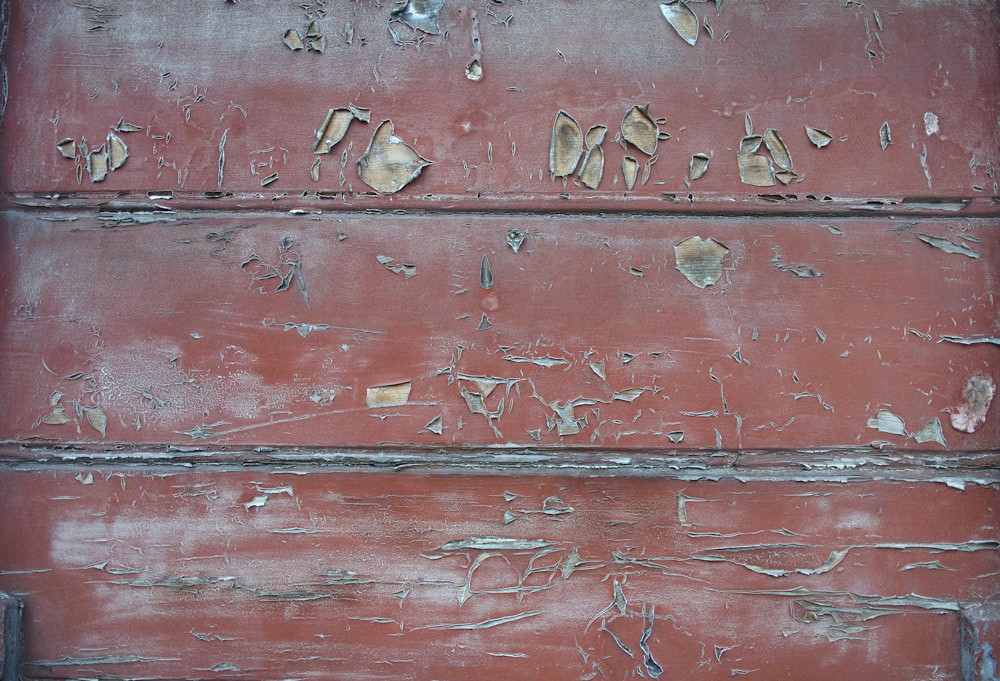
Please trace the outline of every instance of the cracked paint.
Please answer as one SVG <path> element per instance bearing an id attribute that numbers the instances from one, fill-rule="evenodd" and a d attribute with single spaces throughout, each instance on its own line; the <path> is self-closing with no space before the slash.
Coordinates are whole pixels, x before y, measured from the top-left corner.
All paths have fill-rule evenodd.
<path id="1" fill-rule="evenodd" d="M 578 3 L 306 3 L 292 9 L 230 1 L 208 4 L 196 20 L 181 3 L 29 3 L 0 1 L 0 288 L 6 301 L 0 333 L 0 507 L 0 588 L 26 603 L 24 677 L 452 678 L 459 669 L 508 678 L 792 677 L 806 669 L 828 678 L 971 679 L 995 675 L 998 423 L 990 414 L 996 379 L 997 125 L 983 98 L 997 80 L 990 67 L 1000 15 L 991 3 L 807 3 L 786 14 L 720 0 L 622 4 L 607 14 Z"/>

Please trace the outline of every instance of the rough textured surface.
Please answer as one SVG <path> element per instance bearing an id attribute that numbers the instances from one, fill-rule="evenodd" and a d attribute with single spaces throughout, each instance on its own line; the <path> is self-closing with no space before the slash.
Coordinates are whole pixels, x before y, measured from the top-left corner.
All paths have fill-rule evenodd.
<path id="1" fill-rule="evenodd" d="M 0 589 L 25 601 L 25 678 L 275 679 L 638 678 L 993 679 L 995 673 L 1000 418 L 990 403 L 997 379 L 1000 160 L 1000 11 L 994 1 L 588 3 L 555 1 L 235 2 L 36 2 L 0 0 Z M 552 137 L 559 111 L 577 123 Z"/>
<path id="2" fill-rule="evenodd" d="M 902 483 L 700 482 L 636 478 L 330 472 L 307 467 L 260 470 L 79 467 L 64 465 L 15 469 L 0 478 L 1 544 L 8 548 L 0 586 L 24 595 L 27 633 L 26 675 L 78 677 L 109 674 L 163 678 L 210 677 L 215 666 L 232 663 L 234 678 L 315 678 L 443 678 L 474 666 L 479 674 L 526 678 L 630 678 L 645 670 L 639 641 L 652 616 L 649 654 L 668 677 L 692 674 L 714 679 L 743 669 L 767 677 L 843 678 L 850 674 L 883 679 L 960 679 L 958 605 L 997 591 L 997 494 L 993 488 Z M 48 622 L 52 611 L 79 615 Z"/>
<path id="3" fill-rule="evenodd" d="M 998 8 L 993 2 L 761 3 L 751 2 L 691 3 L 706 28 L 696 46 L 688 46 L 663 19 L 655 3 L 630 3 L 590 8 L 564 2 L 447 2 L 440 11 L 438 36 L 389 21 L 392 5 L 244 1 L 211 3 L 192 14 L 183 2 L 161 3 L 155 13 L 137 3 L 12 2 L 7 54 L 10 93 L 2 129 L 7 152 L 0 186 L 7 194 L 56 193 L 73 204 L 127 192 L 173 191 L 175 201 L 203 199 L 205 192 L 222 192 L 225 205 L 269 202 L 275 196 L 293 197 L 328 192 L 356 206 L 475 206 L 663 210 L 663 194 L 694 198 L 694 208 L 707 210 L 814 209 L 847 204 L 878 210 L 869 202 L 971 201 L 970 209 L 992 210 L 1000 134 L 996 124 Z M 629 108 L 646 105 L 664 134 L 647 181 L 626 192 L 619 172 L 607 172 L 598 191 L 549 178 L 550 135 L 557 112 L 564 109 L 584 128 L 603 123 L 615 134 Z M 391 119 L 400 138 L 436 163 L 391 201 L 370 199 L 354 168 L 380 120 Z M 756 135 L 777 129 L 791 152 L 795 181 L 766 189 L 740 184 L 737 158 L 748 115 Z M 131 150 L 126 164 L 96 184 L 57 151 L 56 142 L 67 137 L 96 149 L 120 119 L 138 130 L 119 134 Z M 310 180 L 315 136 L 330 107 L 370 107 L 372 123 L 355 123 L 331 155 L 322 157 L 319 182 Z M 326 40 L 325 51 L 289 50 L 281 40 L 287 29 L 304 33 L 311 20 Z M 693 153 L 712 157 L 711 170 L 689 187 L 683 182 Z M 626 152 L 609 138 L 604 145 L 607 169 L 620 169 L 623 155 L 649 156 L 633 148 Z M 810 143 L 805 126 L 828 131 L 833 140 L 821 150 Z M 475 52 L 481 52 L 482 79 L 471 82 L 464 72 Z M 888 122 L 892 144 L 882 150 L 880 130 Z M 341 180 L 340 152 L 349 154 Z M 778 194 L 777 205 L 756 195 Z M 225 152 L 224 173 L 219 173 L 220 148 Z M 691 209 L 686 198 L 676 208 Z"/>
<path id="4" fill-rule="evenodd" d="M 1000 630 L 1000 608 L 996 603 L 978 604 L 965 605 L 961 610 L 962 680 L 987 681 L 998 678 L 997 647 Z"/>
<path id="5" fill-rule="evenodd" d="M 40 213 L 6 212 L 0 277 L 11 312 L 4 321 L 2 379 L 18 396 L 0 405 L 2 435 L 10 443 L 108 445 L 367 447 L 382 445 L 616 448 L 641 452 L 830 448 L 927 452 L 992 450 L 1000 437 L 1000 418 L 990 414 L 974 434 L 953 429 L 947 412 L 962 402 L 967 377 L 992 370 L 994 343 L 960 344 L 942 339 L 989 337 L 997 334 L 997 307 L 991 300 L 1000 266 L 995 220 L 914 219 L 901 225 L 865 219 L 653 219 L 642 217 L 554 217 L 525 225 L 526 238 L 517 254 L 506 244 L 507 216 L 244 213 L 236 217 L 183 213 L 100 213 L 57 222 Z M 675 247 L 694 235 L 710 236 L 727 247 L 717 283 L 697 289 L 675 266 Z M 979 259 L 942 252 L 913 237 L 916 231 L 974 240 Z M 374 409 L 366 398 L 370 388 L 409 382 L 403 404 Z M 883 410 L 897 415 L 904 425 L 889 432 L 868 422 Z M 913 437 L 937 418 L 938 438 Z M 491 289 L 482 287 L 482 256 L 488 256 Z"/>

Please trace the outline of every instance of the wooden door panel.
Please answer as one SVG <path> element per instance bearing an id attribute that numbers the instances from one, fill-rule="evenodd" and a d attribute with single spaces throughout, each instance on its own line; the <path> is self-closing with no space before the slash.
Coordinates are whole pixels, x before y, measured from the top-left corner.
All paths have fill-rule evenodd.
<path id="1" fill-rule="evenodd" d="M 958 604 L 996 590 L 996 489 L 884 481 L 867 484 L 666 480 L 637 478 L 320 472 L 315 469 L 178 471 L 60 466 L 23 469 L 3 477 L 4 527 L 0 541 L 17 560 L 5 567 L 4 586 L 25 594 L 27 627 L 50 635 L 29 637 L 24 668 L 31 677 L 116 673 L 154 678 L 223 677 L 285 678 L 289 669 L 306 678 L 435 678 L 468 669 L 515 678 L 631 677 L 661 666 L 663 675 L 695 674 L 707 678 L 752 672 L 784 677 L 836 678 L 854 672 L 885 679 L 958 678 Z M 60 612 L 60 627 L 45 626 L 50 612 Z"/>
<path id="2" fill-rule="evenodd" d="M 512 678 L 766 678 L 993 679 L 998 626 L 998 468 L 996 272 L 1000 271 L 998 6 L 993 2 L 708 2 L 622 3 L 409 0 L 405 2 L 0 2 L 0 589 L 5 615 L 0 675 L 7 678 Z M 22 601 L 25 643 L 18 660 L 16 614 Z"/>
<path id="3" fill-rule="evenodd" d="M 563 2 L 532 3 L 446 2 L 438 14 L 439 35 L 426 34 L 391 19 L 391 4 L 217 2 L 191 13 L 185 3 L 160 3 L 154 16 L 142 5 L 115 2 L 100 6 L 73 3 L 11 4 L 7 56 L 10 95 L 3 123 L 5 139 L 17 152 L 5 154 L 3 189 L 21 201 L 40 202 L 31 194 L 56 195 L 49 206 L 114 198 L 119 193 L 173 192 L 175 202 L 204 202 L 205 193 L 222 193 L 223 205 L 261 204 L 305 196 L 312 204 L 436 208 L 468 203 L 472 210 L 520 205 L 551 209 L 690 210 L 826 210 L 840 205 L 882 208 L 908 199 L 911 207 L 942 201 L 971 210 L 992 210 L 998 157 L 996 29 L 999 21 L 995 2 L 846 4 L 839 0 L 795 4 L 691 3 L 704 26 L 693 48 L 676 34 L 653 3 L 595 7 Z M 379 122 L 389 118 L 403 140 L 433 162 L 405 192 L 375 198 L 355 169 Z M 549 153 L 554 120 L 563 109 L 584 129 L 607 125 L 604 178 L 596 190 L 550 178 Z M 756 135 L 775 128 L 791 154 L 792 183 L 761 187 L 742 184 L 736 158 L 749 116 Z M 139 130 L 117 133 L 130 149 L 126 164 L 96 184 L 55 146 L 66 138 L 96 149 L 120 120 Z M 650 154 L 614 143 L 628 109 L 645 104 L 667 138 Z M 329 155 L 314 155 L 312 145 L 329 109 L 352 104 L 371 109 L 371 123 L 356 122 Z M 304 34 L 313 20 L 325 51 L 289 50 L 282 38 L 288 29 Z M 627 154 L 643 165 L 654 155 L 648 179 L 627 192 L 620 164 Z M 707 174 L 686 183 L 693 154 L 711 157 Z M 829 133 L 830 144 L 818 149 L 806 134 L 806 125 Z M 484 74 L 470 81 L 465 69 L 477 52 Z M 882 150 L 880 131 L 885 123 L 892 143 Z M 311 180 L 310 168 L 319 159 L 319 181 Z"/>
<path id="4" fill-rule="evenodd" d="M 948 443 L 959 451 L 992 450 L 1000 431 L 994 418 L 971 434 L 954 429 L 951 420 L 970 378 L 988 374 L 996 348 L 996 220 L 913 219 L 898 225 L 865 219 L 779 218 L 744 220 L 560 217 L 520 222 L 527 237 L 516 254 L 506 241 L 510 217 L 490 216 L 253 213 L 232 217 L 169 212 L 83 215 L 64 222 L 17 211 L 6 216 L 6 288 L 14 313 L 6 320 L 4 382 L 20 388 L 2 410 L 7 440 L 43 446 L 71 442 L 92 451 L 117 443 L 126 445 L 368 447 L 391 443 L 427 446 L 612 448 L 645 451 L 835 447 L 868 452 L 881 448 L 941 452 Z M 717 282 L 700 288 L 683 275 L 697 258 L 716 261 Z M 967 251 L 950 254 L 923 241 L 929 236 Z M 706 253 L 692 256 L 685 250 L 692 236 Z M 885 412 L 903 419 L 902 429 L 890 426 Z M 386 387 L 401 384 L 409 394 L 392 395 Z"/>

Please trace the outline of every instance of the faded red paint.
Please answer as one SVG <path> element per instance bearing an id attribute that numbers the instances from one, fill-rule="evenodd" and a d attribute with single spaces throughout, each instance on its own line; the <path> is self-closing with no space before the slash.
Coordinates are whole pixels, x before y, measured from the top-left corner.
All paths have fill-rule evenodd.
<path id="1" fill-rule="evenodd" d="M 25 678 L 446 678 L 476 674 L 509 678 L 761 677 L 970 679 L 992 674 L 998 566 L 997 503 L 1000 425 L 992 398 L 1000 324 L 994 293 L 1000 267 L 997 104 L 999 11 L 995 3 L 689 3 L 699 23 L 673 30 L 656 4 L 446 2 L 435 19 L 407 5 L 235 2 L 146 6 L 111 1 L 104 4 L 0 2 L 3 105 L 0 109 L 0 387 L 0 588 L 25 600 Z M 553 123 L 563 110 L 604 157 L 603 180 L 550 177 Z M 350 113 L 350 125 L 328 154 L 314 154 L 317 131 L 336 107 Z M 616 139 L 630 109 L 656 142 L 655 158 Z M 627 190 L 622 161 L 635 157 L 637 181 Z"/>
<path id="2" fill-rule="evenodd" d="M 7 48 L 10 94 L 2 127 L 7 148 L 2 185 L 9 201 L 79 205 L 110 198 L 142 199 L 148 191 L 173 191 L 173 202 L 219 207 L 300 203 L 321 209 L 358 208 L 487 209 L 710 211 L 907 210 L 943 200 L 970 201 L 965 211 L 993 213 L 998 142 L 995 112 L 997 6 L 992 2 L 944 3 L 879 2 L 877 7 L 819 2 L 795 5 L 724 2 L 720 10 L 696 2 L 697 13 L 713 28 L 692 49 L 675 35 L 654 6 L 639 4 L 594 8 L 564 2 L 514 3 L 477 9 L 484 78 L 470 82 L 464 70 L 473 53 L 471 13 L 477 4 L 446 1 L 440 18 L 441 36 L 423 35 L 421 47 L 393 45 L 386 24 L 391 7 L 331 6 L 317 24 L 328 43 L 324 53 L 288 50 L 280 39 L 286 29 L 305 30 L 308 18 L 300 6 L 247 1 L 213 3 L 192 17 L 183 3 L 162 3 L 155 16 L 133 3 L 108 3 L 105 11 L 82 4 L 13 2 Z M 560 109 L 572 114 L 582 126 L 607 125 L 605 178 L 596 192 L 548 178 L 552 122 Z M 383 119 L 392 119 L 398 135 L 435 163 L 405 190 L 390 197 L 367 197 L 354 166 Z M 788 146 L 800 181 L 763 189 L 740 184 L 736 156 L 748 113 L 757 134 L 776 128 Z M 620 169 L 623 155 L 646 156 L 613 143 L 627 109 L 648 104 L 670 139 L 660 142 L 648 182 L 625 192 Z M 54 147 L 63 137 L 98 145 L 121 118 L 141 129 L 119 135 L 131 148 L 127 163 L 100 183 L 76 182 L 74 164 Z M 331 155 L 321 155 L 320 182 L 310 180 L 315 134 L 330 108 L 351 104 L 371 108 L 372 123 L 354 123 Z M 683 182 L 695 152 L 711 156 L 709 171 L 689 187 Z M 830 131 L 834 140 L 822 150 L 808 142 L 805 125 Z M 344 187 L 339 186 L 340 154 L 350 145 Z M 224 180 L 218 183 L 219 145 L 226 134 Z M 882 151 L 879 128 L 888 121 L 893 143 Z M 926 134 L 925 113 L 937 117 L 937 132 Z M 205 203 L 204 193 L 222 190 L 223 198 Z M 420 34 L 394 23 L 404 39 Z M 261 180 L 277 171 L 279 179 L 261 188 Z M 930 184 L 920 159 L 925 146 Z M 354 29 L 351 45 L 344 36 L 348 23 Z"/>
<path id="3" fill-rule="evenodd" d="M 701 672 L 706 678 L 755 669 L 779 677 L 842 678 L 846 672 L 887 679 L 921 678 L 937 667 L 940 678 L 958 678 L 958 604 L 997 590 L 997 490 L 897 482 L 843 483 L 704 481 L 597 477 L 351 473 L 301 468 L 258 471 L 94 468 L 62 465 L 8 472 L 0 490 L 5 521 L 0 537 L 8 558 L 0 585 L 26 594 L 26 674 L 80 676 L 108 673 L 175 679 L 230 661 L 252 678 L 327 677 L 439 678 L 467 668 L 511 678 L 578 678 L 600 668 L 612 679 L 631 675 L 643 663 L 639 645 L 647 615 L 656 610 L 649 650 L 666 677 Z M 540 542 L 529 549 L 467 548 L 455 544 L 478 536 Z M 524 619 L 480 629 L 446 629 L 527 613 Z M 617 581 L 626 600 L 624 613 L 611 605 Z M 89 613 L 84 617 L 48 621 L 52 611 Z M 601 627 L 603 622 L 634 653 L 630 658 Z M 101 658 L 143 658 L 113 664 Z"/>
<path id="4" fill-rule="evenodd" d="M 944 442 L 961 451 L 992 451 L 1000 433 L 1000 419 L 990 416 L 975 433 L 959 432 L 948 421 L 969 376 L 989 367 L 996 345 L 941 342 L 943 338 L 996 335 L 996 310 L 988 296 L 1000 264 L 989 221 L 918 220 L 899 233 L 868 219 L 836 219 L 834 235 L 822 219 L 758 220 L 753 226 L 702 219 L 667 225 L 653 219 L 554 217 L 531 227 L 518 254 L 505 244 L 507 217 L 479 216 L 473 229 L 462 216 L 299 216 L 256 213 L 233 218 L 170 213 L 163 222 L 110 230 L 100 215 L 54 224 L 33 213 L 7 213 L 4 286 L 19 312 L 7 319 L 3 351 L 19 360 L 2 366 L 5 384 L 22 386 L 0 420 L 11 439 L 35 445 L 71 441 L 91 450 L 113 443 L 189 446 L 375 447 L 383 443 L 429 446 L 571 447 L 633 450 L 640 456 L 678 451 L 833 448 L 882 459 L 880 448 L 939 454 L 946 447 L 869 426 L 881 409 L 898 415 L 911 435 L 937 418 Z M 692 234 L 709 234 L 729 247 L 720 282 L 699 290 L 674 267 L 673 246 Z M 249 254 L 277 266 L 281 238 L 293 240 L 309 302 L 294 280 L 284 291 L 279 277 L 254 281 Z M 914 238 L 916 233 L 978 237 L 979 259 L 941 252 Z M 409 380 L 410 402 L 403 407 L 367 408 L 367 388 Z M 385 269 L 379 254 L 416 266 L 413 278 Z M 776 252 L 785 266 L 805 263 L 822 276 L 802 278 L 776 267 Z M 100 408 L 108 419 L 103 435 L 77 408 Z M 485 291 L 479 282 L 482 256 L 488 254 L 494 284 Z M 490 420 L 463 399 L 463 391 L 484 395 L 483 401 Z M 864 281 L 885 282 L 877 296 L 861 296 L 858 287 Z M 554 426 L 571 419 L 583 419 L 572 434 Z M 559 407 L 579 398 L 587 402 L 560 417 Z M 424 426 L 440 415 L 443 431 L 434 433 Z M 604 379 L 590 365 L 604 361 Z M 59 408 L 67 418 L 48 418 Z"/>

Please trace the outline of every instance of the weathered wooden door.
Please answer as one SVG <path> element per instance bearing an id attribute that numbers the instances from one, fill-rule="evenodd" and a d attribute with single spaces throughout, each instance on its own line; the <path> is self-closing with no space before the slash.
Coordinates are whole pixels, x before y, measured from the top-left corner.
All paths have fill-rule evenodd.
<path id="1" fill-rule="evenodd" d="M 999 419 L 990 404 L 998 375 L 1000 12 L 993 1 L 515 2 L 511 0 L 372 2 L 3 2 L 0 246 L 0 590 L 8 594 L 6 678 L 275 679 L 996 678 Z M 23 652 L 15 646 L 17 603 L 23 603 Z"/>

